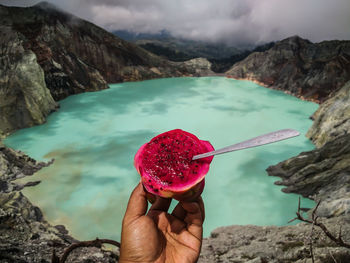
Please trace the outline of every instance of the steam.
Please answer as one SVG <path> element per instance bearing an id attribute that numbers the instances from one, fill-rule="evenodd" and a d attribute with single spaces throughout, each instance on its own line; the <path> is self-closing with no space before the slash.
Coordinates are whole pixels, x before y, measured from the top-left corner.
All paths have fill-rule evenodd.
<path id="1" fill-rule="evenodd" d="M 220 0 L 216 1 L 208 0 L 195 0 L 191 1 L 185 0 L 170 1 L 162 0 L 116 0 L 48 0 L 52 3 L 71 13 L 93 22 L 111 31 L 116 30 L 128 30 L 134 32 L 157 33 L 165 29 L 175 36 L 190 39 L 226 43 L 232 45 L 251 45 L 278 40 L 295 34 L 315 42 L 334 39 L 350 39 L 350 1 L 346 0 L 259 0 Z M 2 3 L 12 5 L 31 5 L 39 1 L 31 0 L 3 0 Z"/>

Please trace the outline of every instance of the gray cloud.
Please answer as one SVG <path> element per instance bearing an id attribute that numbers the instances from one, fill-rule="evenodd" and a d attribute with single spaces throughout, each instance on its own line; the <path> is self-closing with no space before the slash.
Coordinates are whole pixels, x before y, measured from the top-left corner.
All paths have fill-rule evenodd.
<path id="1" fill-rule="evenodd" d="M 298 35 L 316 42 L 332 39 L 350 39 L 350 0 L 344 0 L 225 0 L 179 0 L 175 1 L 165 0 L 68 0 L 48 0 L 56 5 L 76 15 L 93 22 L 109 30 L 127 30 L 135 32 L 156 33 L 164 29 L 176 36 L 191 39 L 218 42 L 224 42 L 230 44 L 256 44 L 275 40 L 279 40 L 292 35 Z M 39 1 L 29 0 L 0 0 L 6 4 L 21 5 L 29 5 Z"/>

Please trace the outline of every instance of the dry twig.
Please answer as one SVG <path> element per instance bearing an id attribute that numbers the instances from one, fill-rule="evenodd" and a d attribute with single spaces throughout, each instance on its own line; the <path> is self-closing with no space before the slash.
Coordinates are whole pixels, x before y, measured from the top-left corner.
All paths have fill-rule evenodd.
<path id="1" fill-rule="evenodd" d="M 341 229 L 340 229 L 338 237 L 337 237 L 331 233 L 328 229 L 323 223 L 318 221 L 319 217 L 316 214 L 316 212 L 321 202 L 321 201 L 318 202 L 315 208 L 312 213 L 311 220 L 304 218 L 301 213 L 300 204 L 300 197 L 299 199 L 298 206 L 298 210 L 296 213 L 297 217 L 296 217 L 288 222 L 291 222 L 295 220 L 298 220 L 311 224 L 315 226 L 320 227 L 327 237 L 328 237 L 338 245 L 342 247 L 350 248 L 350 244 L 346 242 L 343 241 L 341 233 Z"/>
<path id="2" fill-rule="evenodd" d="M 101 248 L 103 243 L 110 244 L 116 246 L 120 248 L 120 243 L 116 241 L 108 239 L 100 239 L 96 238 L 95 240 L 85 241 L 77 242 L 72 244 L 68 247 L 65 250 L 63 254 L 60 259 L 55 253 L 55 251 L 53 251 L 52 259 L 52 263 L 64 263 L 67 259 L 69 255 L 74 249 L 82 247 L 94 247 Z"/>
<path id="3" fill-rule="evenodd" d="M 316 262 L 314 260 L 313 245 L 313 238 L 314 224 L 312 224 L 311 233 L 309 238 L 310 246 L 310 252 L 312 260 L 312 263 Z"/>

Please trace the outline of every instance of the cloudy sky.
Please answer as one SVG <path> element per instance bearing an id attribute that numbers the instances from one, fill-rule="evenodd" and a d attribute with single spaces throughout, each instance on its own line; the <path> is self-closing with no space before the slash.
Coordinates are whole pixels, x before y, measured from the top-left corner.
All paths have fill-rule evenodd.
<path id="1" fill-rule="evenodd" d="M 333 39 L 350 39 L 350 0 L 48 0 L 48 1 L 71 13 L 95 23 L 109 30 L 127 30 L 135 32 L 156 33 L 165 29 L 175 36 L 191 39 L 200 40 L 222 42 L 234 45 L 257 44 L 270 41 L 283 39 L 292 35 L 298 35 L 314 42 Z M 0 3 L 8 5 L 27 6 L 40 1 L 34 0 L 0 0 Z"/>

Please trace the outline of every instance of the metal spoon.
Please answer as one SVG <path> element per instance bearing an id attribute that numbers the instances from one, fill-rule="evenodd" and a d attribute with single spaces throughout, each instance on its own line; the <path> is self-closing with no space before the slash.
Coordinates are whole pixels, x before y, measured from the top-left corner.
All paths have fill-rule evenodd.
<path id="1" fill-rule="evenodd" d="M 262 135 L 242 142 L 225 147 L 217 150 L 193 156 L 192 160 L 194 160 L 203 158 L 211 156 L 225 153 L 244 149 L 249 148 L 255 147 L 271 143 L 283 140 L 294 137 L 298 136 L 301 134 L 297 131 L 292 129 L 284 129 Z"/>

